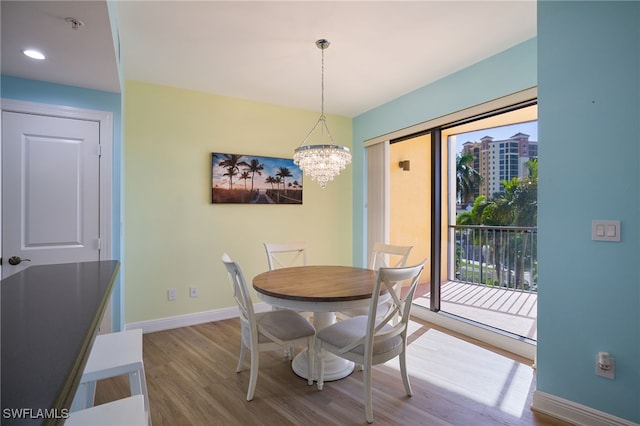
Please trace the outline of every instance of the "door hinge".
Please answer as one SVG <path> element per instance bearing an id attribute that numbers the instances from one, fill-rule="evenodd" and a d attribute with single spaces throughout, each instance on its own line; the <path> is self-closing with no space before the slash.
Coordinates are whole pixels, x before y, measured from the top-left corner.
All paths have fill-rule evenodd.
<path id="1" fill-rule="evenodd" d="M 102 248 L 101 242 L 101 238 L 98 238 L 97 241 L 97 250 L 101 250 Z"/>
<path id="2" fill-rule="evenodd" d="M 98 144 L 98 148 L 97 152 L 99 158 L 100 157 L 102 156 L 102 145 L 100 144 Z"/>

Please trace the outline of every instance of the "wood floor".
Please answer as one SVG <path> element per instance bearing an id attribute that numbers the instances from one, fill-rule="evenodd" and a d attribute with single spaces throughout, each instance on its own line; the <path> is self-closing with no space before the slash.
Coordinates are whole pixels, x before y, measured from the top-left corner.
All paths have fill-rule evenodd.
<path id="1" fill-rule="evenodd" d="M 235 372 L 239 347 L 239 320 L 233 319 L 144 335 L 144 357 L 153 426 L 204 425 L 365 425 L 362 372 L 356 371 L 344 379 L 327 383 L 321 392 L 296 375 L 281 351 L 261 352 L 259 375 L 254 400 L 246 402 L 249 373 L 249 365 L 240 373 Z M 529 407 L 535 384 L 535 375 L 529 361 L 459 336 L 424 322 L 414 322 L 412 326 L 407 362 L 413 393 L 412 397 L 406 396 L 399 373 L 397 360 L 375 367 L 373 374 L 374 425 L 505 425 L 566 426 L 564 422 L 531 411 Z M 127 378 L 117 378 L 98 382 L 96 397 L 97 404 L 129 395 Z"/>

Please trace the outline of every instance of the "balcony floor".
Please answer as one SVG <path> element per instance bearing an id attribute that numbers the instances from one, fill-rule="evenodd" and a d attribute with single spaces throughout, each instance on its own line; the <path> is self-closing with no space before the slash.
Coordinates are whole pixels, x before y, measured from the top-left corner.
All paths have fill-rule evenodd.
<path id="1" fill-rule="evenodd" d="M 442 285 L 441 311 L 461 317 L 533 340 L 537 340 L 537 293 L 531 293 L 453 281 L 449 281 Z M 413 302 L 418 305 L 429 308 L 430 300 L 429 284 L 422 284 L 418 288 Z"/>

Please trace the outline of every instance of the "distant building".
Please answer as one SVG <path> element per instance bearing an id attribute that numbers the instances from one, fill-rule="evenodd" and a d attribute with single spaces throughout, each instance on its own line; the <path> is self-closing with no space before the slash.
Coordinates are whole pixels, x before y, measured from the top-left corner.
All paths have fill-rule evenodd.
<path id="1" fill-rule="evenodd" d="M 463 144 L 463 153 L 470 152 L 474 158 L 473 166 L 483 178 L 483 183 L 474 192 L 474 196 L 484 195 L 488 198 L 493 198 L 495 194 L 504 192 L 504 188 L 501 182 L 505 180 L 510 181 L 513 177 L 524 178 L 528 172 L 526 164 L 529 160 L 538 157 L 538 141 L 529 141 L 529 135 L 522 133 L 518 133 L 505 140 L 494 140 L 489 136 L 485 136 L 478 142 L 467 142 Z"/>

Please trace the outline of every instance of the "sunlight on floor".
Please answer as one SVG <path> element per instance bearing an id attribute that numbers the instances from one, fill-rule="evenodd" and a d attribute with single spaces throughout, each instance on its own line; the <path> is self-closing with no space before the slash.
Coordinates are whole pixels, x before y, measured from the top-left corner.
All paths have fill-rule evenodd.
<path id="1" fill-rule="evenodd" d="M 408 369 L 410 377 L 425 381 L 485 405 L 497 408 L 503 412 L 516 417 L 521 417 L 524 410 L 528 410 L 527 399 L 531 389 L 534 373 L 532 367 L 518 362 L 463 340 L 433 329 L 428 329 L 422 334 L 425 329 L 422 325 L 412 322 L 408 331 L 411 335 L 407 358 Z M 398 369 L 399 365 L 397 359 L 390 361 L 385 365 Z"/>

